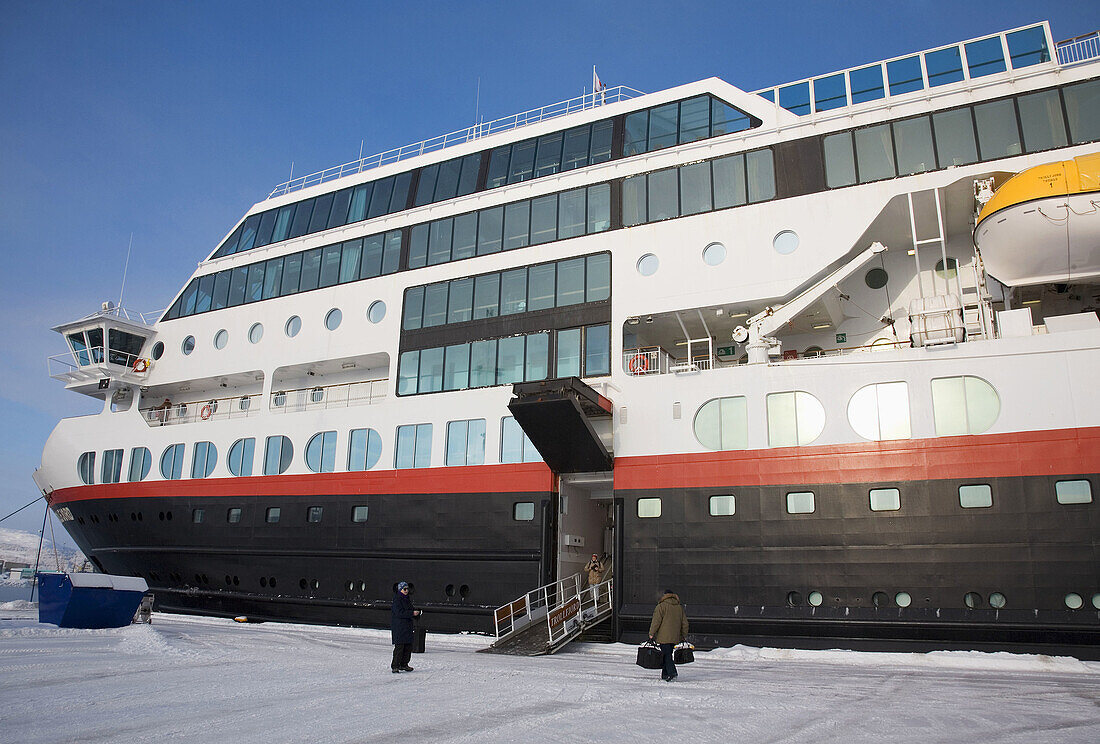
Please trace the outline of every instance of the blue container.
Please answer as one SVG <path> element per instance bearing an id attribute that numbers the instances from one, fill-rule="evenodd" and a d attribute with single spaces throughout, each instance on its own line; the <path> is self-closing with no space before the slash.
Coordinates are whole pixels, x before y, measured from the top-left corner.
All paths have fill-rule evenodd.
<path id="1" fill-rule="evenodd" d="M 60 627 L 92 629 L 124 627 L 130 624 L 145 592 L 148 588 L 144 578 L 88 573 L 39 573 L 39 622 L 54 624 Z"/>

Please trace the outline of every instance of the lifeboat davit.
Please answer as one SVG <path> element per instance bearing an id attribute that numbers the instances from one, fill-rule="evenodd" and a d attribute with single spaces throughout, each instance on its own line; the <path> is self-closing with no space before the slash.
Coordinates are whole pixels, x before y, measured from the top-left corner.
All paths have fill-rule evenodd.
<path id="1" fill-rule="evenodd" d="M 1032 167 L 1012 177 L 999 188 L 981 210 L 975 229 L 975 243 L 981 252 L 987 272 L 1008 286 L 1077 282 L 1100 277 L 1100 153 L 1094 153 L 1069 160 Z"/>

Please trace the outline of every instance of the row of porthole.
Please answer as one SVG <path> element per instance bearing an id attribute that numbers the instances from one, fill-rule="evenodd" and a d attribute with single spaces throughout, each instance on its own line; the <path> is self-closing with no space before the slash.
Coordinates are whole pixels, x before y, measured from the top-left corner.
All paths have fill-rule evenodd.
<path id="1" fill-rule="evenodd" d="M 385 317 L 387 309 L 383 300 L 376 300 L 369 305 L 366 312 L 367 319 L 374 324 L 380 323 Z M 333 308 L 325 315 L 324 325 L 327 330 L 334 331 L 342 324 L 342 311 L 338 308 Z M 293 338 L 300 332 L 302 325 L 301 317 L 293 314 L 284 325 L 284 332 L 288 338 Z M 227 347 L 229 339 L 229 331 L 221 328 L 214 335 L 212 344 L 217 351 Z M 258 344 L 263 337 L 264 329 L 262 323 L 256 322 L 249 329 L 247 336 L 250 343 Z M 196 338 L 189 334 L 181 343 L 181 353 L 186 356 L 191 354 L 196 347 Z M 150 353 L 154 360 L 159 360 L 163 355 L 165 347 L 163 341 L 158 341 L 153 346 Z"/>
<path id="2" fill-rule="evenodd" d="M 977 592 L 967 592 L 963 598 L 964 605 L 969 609 L 977 609 L 984 606 L 983 596 Z M 1080 609 L 1085 605 L 1081 595 L 1075 592 L 1065 594 L 1064 600 L 1065 606 L 1072 611 Z M 1006 608 L 1007 602 L 1004 593 L 994 592 L 988 596 L 989 608 L 998 609 Z M 896 593 L 893 598 L 893 605 L 900 608 L 908 608 L 912 602 L 912 596 L 907 592 L 902 591 Z M 886 607 L 890 602 L 890 596 L 885 592 L 879 591 L 872 594 L 872 605 L 876 608 Z M 802 592 L 792 591 L 787 594 L 787 604 L 792 607 L 798 607 L 803 604 Z M 810 606 L 817 607 L 823 603 L 823 594 L 818 591 L 811 591 L 807 596 L 806 601 Z M 1092 595 L 1091 601 L 1094 608 L 1100 610 L 1100 592 Z M 833 601 L 839 605 L 842 598 L 836 597 Z M 930 603 L 930 599 L 926 598 L 925 602 Z"/>
<path id="3" fill-rule="evenodd" d="M 799 237 L 793 230 L 783 230 L 773 237 L 773 247 L 776 252 L 782 255 L 788 255 L 794 252 L 799 246 Z M 727 254 L 727 248 L 720 242 L 712 242 L 704 247 L 701 254 L 702 261 L 709 266 L 717 266 L 725 261 Z M 643 276 L 648 277 L 656 273 L 659 268 L 659 259 L 654 253 L 646 253 L 639 258 L 636 264 L 636 270 Z"/>

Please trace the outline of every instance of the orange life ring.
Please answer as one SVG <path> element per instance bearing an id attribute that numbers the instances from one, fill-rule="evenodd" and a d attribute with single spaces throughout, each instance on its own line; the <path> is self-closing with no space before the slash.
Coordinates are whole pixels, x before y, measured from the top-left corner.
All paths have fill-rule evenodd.
<path id="1" fill-rule="evenodd" d="M 144 373 L 150 368 L 150 361 L 145 358 L 137 358 L 134 362 L 132 366 L 133 371 L 137 373 Z"/>
<path id="2" fill-rule="evenodd" d="M 639 375 L 649 371 L 648 356 L 636 356 L 631 359 L 628 366 L 631 373 L 635 375 Z"/>
<path id="3" fill-rule="evenodd" d="M 200 416 L 202 420 L 208 420 L 211 416 L 214 410 L 212 404 L 208 403 L 201 408 L 200 412 Z"/>

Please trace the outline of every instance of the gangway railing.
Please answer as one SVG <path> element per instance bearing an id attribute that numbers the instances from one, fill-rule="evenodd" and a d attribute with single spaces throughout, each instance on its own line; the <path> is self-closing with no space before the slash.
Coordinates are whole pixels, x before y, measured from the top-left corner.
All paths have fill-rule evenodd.
<path id="1" fill-rule="evenodd" d="M 606 581 L 594 586 L 584 586 L 584 574 L 578 573 L 535 589 L 496 609 L 494 615 L 496 637 L 495 646 L 537 626 L 545 627 L 547 635 L 546 646 L 539 653 L 553 653 L 578 636 L 584 629 L 604 620 L 612 611 L 612 581 Z"/>

